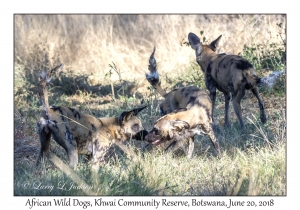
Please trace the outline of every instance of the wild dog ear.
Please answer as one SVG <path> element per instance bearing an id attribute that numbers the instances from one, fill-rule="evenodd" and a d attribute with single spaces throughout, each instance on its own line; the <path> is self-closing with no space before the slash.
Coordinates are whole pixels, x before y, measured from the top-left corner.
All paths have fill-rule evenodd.
<path id="1" fill-rule="evenodd" d="M 128 121 L 133 116 L 135 116 L 142 110 L 146 107 L 148 106 L 144 106 L 144 107 L 134 109 L 130 111 L 128 111 L 122 112 L 118 118 L 118 120 L 119 124 L 123 124 L 123 123 Z"/>
<path id="2" fill-rule="evenodd" d="M 222 36 L 221 34 L 218 38 L 210 43 L 209 48 L 214 51 L 216 51 L 216 49 L 219 45 L 219 42 Z"/>
<path id="3" fill-rule="evenodd" d="M 121 125 L 128 121 L 133 115 L 134 117 L 134 111 L 127 111 L 123 112 L 119 115 L 118 120 L 119 124 Z"/>
<path id="4" fill-rule="evenodd" d="M 174 130 L 180 131 L 184 129 L 189 129 L 190 127 L 190 126 L 187 122 L 179 120 L 180 119 L 177 119 L 170 121 L 170 123 Z"/>
<path id="5" fill-rule="evenodd" d="M 196 50 L 197 48 L 197 47 L 201 46 L 200 38 L 196 35 L 194 33 L 190 32 L 188 35 L 188 39 L 190 44 L 192 48 L 192 49 Z"/>
<path id="6" fill-rule="evenodd" d="M 141 111 L 148 106 L 146 104 L 146 106 L 138 108 L 131 110 L 134 112 L 134 116 L 135 116 Z"/>

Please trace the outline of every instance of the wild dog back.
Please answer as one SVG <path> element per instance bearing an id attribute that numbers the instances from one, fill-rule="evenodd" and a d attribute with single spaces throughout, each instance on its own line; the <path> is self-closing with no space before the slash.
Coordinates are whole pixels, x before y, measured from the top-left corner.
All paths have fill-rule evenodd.
<path id="1" fill-rule="evenodd" d="M 180 109 L 188 109 L 192 107 L 193 106 L 199 106 L 204 107 L 209 110 L 209 113 L 211 113 L 212 109 L 211 101 L 208 94 L 205 90 L 202 90 L 197 87 L 193 86 L 187 86 L 189 87 L 184 87 L 176 88 L 171 91 L 165 96 L 165 100 L 160 104 L 160 109 L 162 114 L 164 115 Z"/>

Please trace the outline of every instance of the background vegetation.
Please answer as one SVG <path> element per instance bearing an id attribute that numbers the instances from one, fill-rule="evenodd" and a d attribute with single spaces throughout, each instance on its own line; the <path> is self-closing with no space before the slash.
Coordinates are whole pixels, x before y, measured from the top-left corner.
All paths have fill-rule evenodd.
<path id="1" fill-rule="evenodd" d="M 154 46 L 156 46 L 156 58 L 163 86 L 168 90 L 178 86 L 195 85 L 205 89 L 202 71 L 195 62 L 194 52 L 187 44 L 187 33 L 193 32 L 200 36 L 203 42 L 209 42 L 223 34 L 218 52 L 225 53 L 240 54 L 252 62 L 260 76 L 264 76 L 273 71 L 284 70 L 286 66 L 286 15 L 281 15 L 14 15 L 14 22 L 14 134 L 14 195 L 84 195 L 89 193 L 80 189 L 71 191 L 53 190 L 39 190 L 24 187 L 24 184 L 37 182 L 56 186 L 61 182 L 71 183 L 72 179 L 47 160 L 38 167 L 34 166 L 39 147 L 39 141 L 35 132 L 35 124 L 41 113 L 41 105 L 36 95 L 37 75 L 42 69 L 49 69 L 60 63 L 66 64 L 62 72 L 49 88 L 50 104 L 77 107 L 80 111 L 99 117 L 115 116 L 126 110 L 148 103 L 148 109 L 139 114 L 145 128 L 149 130 L 159 116 L 158 105 L 162 98 L 155 93 L 144 78 L 147 71 L 148 60 Z M 265 105 L 268 118 L 268 123 L 262 126 L 259 120 L 259 108 L 256 99 L 248 91 L 242 103 L 242 109 L 247 128 L 247 132 L 241 133 L 236 117 L 231 106 L 231 127 L 223 131 L 224 115 L 224 99 L 221 93 L 217 95 L 215 118 L 221 130 L 216 135 L 222 149 L 222 159 L 216 159 L 211 144 L 206 136 L 198 136 L 195 145 L 195 154 L 191 160 L 187 160 L 183 152 L 179 150 L 173 155 L 162 155 L 160 148 L 155 148 L 141 157 L 141 148 L 146 143 L 130 140 L 127 145 L 137 156 L 133 159 L 129 158 L 117 147 L 112 148 L 107 164 L 101 167 L 96 177 L 91 174 L 89 167 L 82 156 L 79 168 L 74 172 L 99 195 L 286 195 L 286 84 L 285 77 L 281 77 L 272 89 L 260 88 Z M 50 150 L 67 163 L 65 152 L 52 140 Z"/>

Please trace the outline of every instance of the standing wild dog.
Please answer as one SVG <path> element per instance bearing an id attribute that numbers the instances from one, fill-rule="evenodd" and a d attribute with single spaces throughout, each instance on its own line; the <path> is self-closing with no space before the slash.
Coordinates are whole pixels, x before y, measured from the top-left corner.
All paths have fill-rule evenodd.
<path id="1" fill-rule="evenodd" d="M 188 147 L 187 157 L 191 159 L 194 147 L 194 136 L 197 134 L 207 134 L 218 154 L 220 156 L 219 146 L 214 134 L 212 127 L 212 120 L 211 116 L 212 112 L 212 104 L 209 96 L 207 92 L 196 87 L 191 86 L 189 87 L 183 87 L 174 89 L 168 93 L 162 89 L 156 66 L 156 61 L 154 57 L 155 47 L 149 59 L 149 65 L 150 75 L 146 74 L 146 78 L 158 93 L 166 99 L 160 104 L 160 113 L 163 116 L 156 121 L 152 130 L 146 135 L 145 140 L 152 143 L 154 145 L 166 141 L 174 141 L 167 147 L 166 151 L 173 146 L 173 150 L 178 147 L 180 141 L 188 141 L 189 146 Z"/>
<path id="2" fill-rule="evenodd" d="M 249 90 L 250 89 L 256 98 L 257 98 L 260 110 L 260 118 L 262 123 L 266 123 L 267 119 L 265 114 L 264 105 L 258 91 L 257 86 L 260 82 L 255 70 L 249 61 L 237 55 L 218 54 L 215 52 L 221 37 L 220 36 L 208 45 L 203 45 L 200 41 L 199 37 L 192 33 L 188 33 L 188 39 L 191 46 L 195 51 L 197 64 L 199 64 L 205 76 L 205 83 L 208 90 L 209 90 L 214 110 L 216 95 L 216 89 L 224 93 L 225 101 L 225 127 L 229 126 L 229 102 L 232 95 L 233 106 L 241 127 L 244 131 L 245 127 L 242 116 L 240 102 L 245 94 L 245 89 Z"/>
<path id="3" fill-rule="evenodd" d="M 131 138 L 131 137 L 139 140 L 148 133 L 143 128 L 141 121 L 135 116 L 147 106 L 123 112 L 120 116 L 108 118 L 97 118 L 93 116 L 81 113 L 73 108 L 58 106 L 49 106 L 48 99 L 47 85 L 50 81 L 53 74 L 61 69 L 63 65 L 59 65 L 46 73 L 42 72 L 40 76 L 40 85 L 41 89 L 39 94 L 46 114 L 45 116 L 41 118 L 37 124 L 37 130 L 40 139 L 41 147 L 39 156 L 37 160 L 37 164 L 49 147 L 51 135 L 57 143 L 65 149 L 72 167 L 76 168 L 78 161 L 78 154 L 88 155 L 92 161 L 92 164 L 97 166 L 100 162 L 104 161 L 104 156 L 112 144 L 117 143 L 115 144 L 121 143 Z"/>

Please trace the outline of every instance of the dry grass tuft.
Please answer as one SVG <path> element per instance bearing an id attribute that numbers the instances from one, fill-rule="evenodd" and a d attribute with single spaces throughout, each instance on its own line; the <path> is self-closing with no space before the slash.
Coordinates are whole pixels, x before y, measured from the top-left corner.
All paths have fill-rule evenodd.
<path id="1" fill-rule="evenodd" d="M 279 43 L 277 22 L 285 25 L 285 15 L 280 15 L 15 15 L 15 55 L 26 65 L 26 70 L 31 72 L 47 68 L 61 62 L 65 64 L 67 70 L 75 74 L 88 75 L 94 83 L 102 83 L 109 70 L 109 65 L 113 62 L 120 68 L 122 78 L 128 80 L 135 78 L 143 78 L 147 69 L 148 59 L 154 45 L 157 49 L 156 56 L 161 74 L 184 71 L 186 65 L 194 58 L 194 54 L 190 47 L 183 47 L 182 43 L 187 40 L 187 33 L 193 32 L 199 35 L 201 30 L 205 32 L 201 38 L 210 41 L 222 34 L 219 52 L 230 52 L 236 55 L 243 50 L 244 45 L 251 46 L 258 43 L 268 46 L 270 42 Z M 117 74 L 112 74 L 111 78 L 115 81 L 119 79 Z"/>

